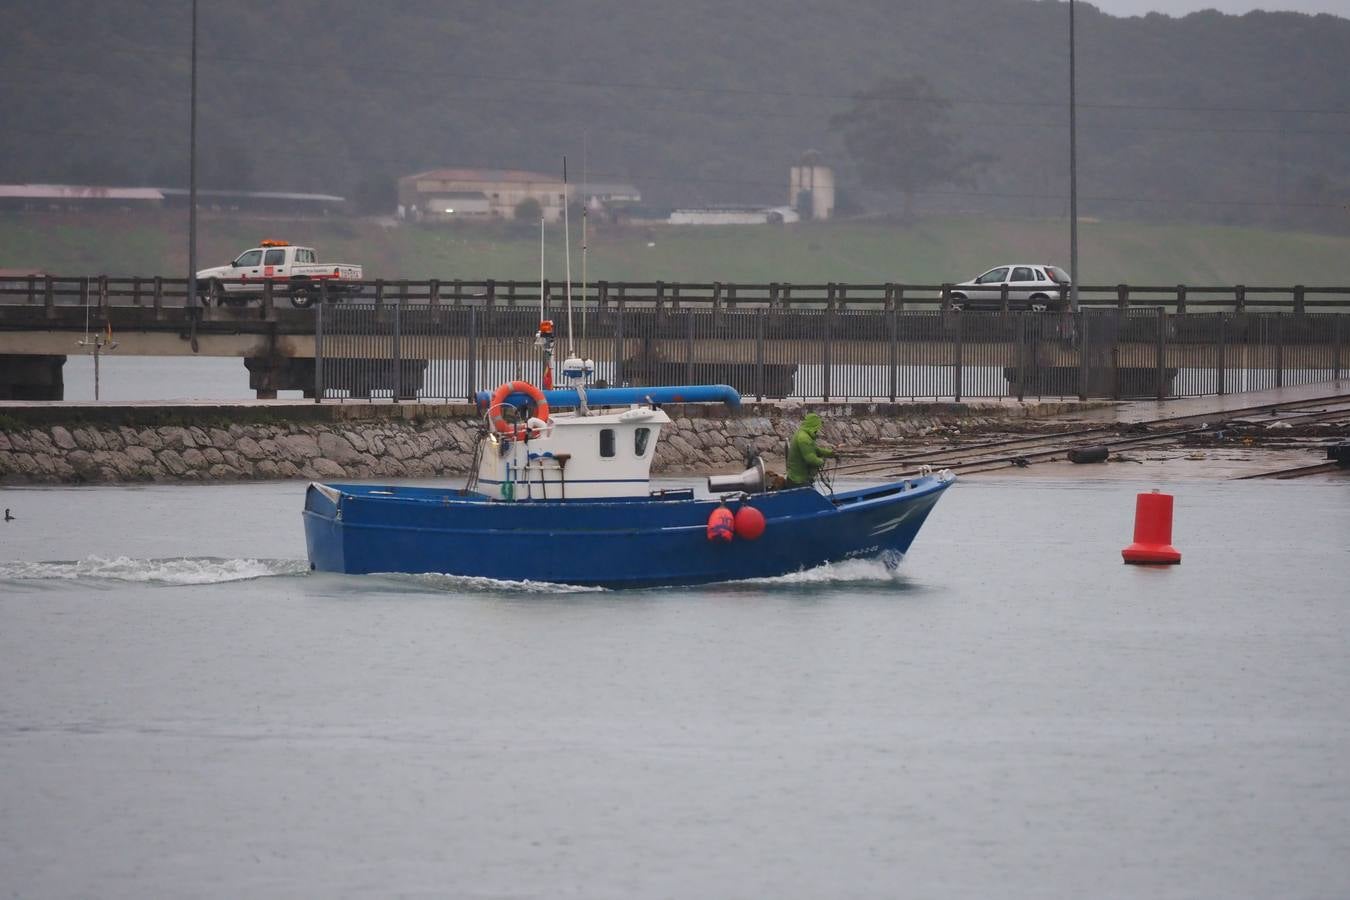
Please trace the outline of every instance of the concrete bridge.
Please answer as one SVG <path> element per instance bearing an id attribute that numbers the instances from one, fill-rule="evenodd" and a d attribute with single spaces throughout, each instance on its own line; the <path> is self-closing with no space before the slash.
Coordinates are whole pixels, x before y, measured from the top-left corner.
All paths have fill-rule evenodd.
<path id="1" fill-rule="evenodd" d="M 885 397 L 896 395 L 899 370 L 919 366 L 952 372 L 931 395 L 975 395 L 963 369 L 1003 370 L 1001 390 L 1055 395 L 1138 396 L 1226 392 L 1225 370 L 1254 368 L 1277 373 L 1267 388 L 1282 384 L 1285 372 L 1334 372 L 1350 361 L 1350 288 L 1084 288 L 1086 306 L 1080 314 L 1016 312 L 1006 289 L 995 312 L 958 311 L 950 305 L 950 286 L 609 283 L 573 287 L 577 317 L 586 311 L 594 357 L 612 379 L 634 383 L 725 381 L 754 396 Z M 536 326 L 541 295 L 539 282 L 370 282 L 354 285 L 348 298 L 299 309 L 289 305 L 286 285 L 266 283 L 256 298 L 217 306 L 185 305 L 184 280 L 32 277 L 0 281 L 0 399 L 62 399 L 64 358 L 111 334 L 119 356 L 240 357 L 259 398 L 275 397 L 279 389 L 363 397 L 385 389 L 400 397 L 463 397 L 520 369 Z M 1202 389 L 1173 388 L 1176 371 L 1210 371 Z M 544 282 L 542 301 L 559 318 L 564 286 Z M 429 385 L 427 371 L 449 360 L 459 367 L 453 379 Z M 815 369 L 810 396 L 792 379 L 799 369 Z M 1146 305 L 1147 291 L 1170 291 L 1170 304 Z M 864 387 L 845 387 L 844 372 Z"/>

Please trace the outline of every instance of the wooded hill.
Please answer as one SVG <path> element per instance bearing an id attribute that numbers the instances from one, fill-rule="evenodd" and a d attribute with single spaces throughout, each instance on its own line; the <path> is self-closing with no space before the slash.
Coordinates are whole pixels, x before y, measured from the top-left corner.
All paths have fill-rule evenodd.
<path id="1" fill-rule="evenodd" d="M 901 208 L 897 197 L 862 183 L 830 120 L 849 109 L 852 96 L 890 78 L 924 77 L 949 104 L 942 109 L 954 149 L 987 157 L 966 182 L 929 185 L 916 196 L 917 212 L 988 212 L 1055 217 L 1067 211 L 1067 5 L 1029 0 L 805 0 L 801 2 L 609 0 L 367 3 L 354 0 L 203 0 L 199 20 L 199 176 L 202 187 L 329 192 L 355 198 L 372 211 L 390 205 L 392 178 L 441 164 L 555 170 L 566 153 L 574 177 L 620 180 L 636 183 L 652 204 L 786 203 L 788 167 L 812 148 L 839 171 L 842 211 L 885 213 Z M 1116 19 L 1078 3 L 1080 210 L 1086 216 L 1347 228 L 1350 202 L 1350 19 L 1286 13 Z M 185 185 L 191 6 L 182 0 L 12 0 L 0 14 L 0 181 Z M 934 107 L 921 99 L 895 97 L 897 122 L 917 120 Z"/>

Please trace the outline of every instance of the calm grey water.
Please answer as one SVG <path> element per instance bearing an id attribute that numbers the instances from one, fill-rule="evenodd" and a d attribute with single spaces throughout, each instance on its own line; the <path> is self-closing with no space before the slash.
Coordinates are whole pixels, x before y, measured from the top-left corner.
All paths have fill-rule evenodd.
<path id="1" fill-rule="evenodd" d="M 1181 567 L 1148 570 L 1121 565 L 1139 483 L 967 478 L 947 493 L 896 575 L 866 562 L 753 584 L 636 592 L 575 592 L 438 578 L 340 577 L 305 572 L 298 483 L 221 486 L 3 490 L 0 501 L 20 518 L 0 527 L 0 895 L 19 897 L 453 896 L 458 897 L 1341 897 L 1350 895 L 1350 483 L 1187 482 L 1174 485 Z"/>

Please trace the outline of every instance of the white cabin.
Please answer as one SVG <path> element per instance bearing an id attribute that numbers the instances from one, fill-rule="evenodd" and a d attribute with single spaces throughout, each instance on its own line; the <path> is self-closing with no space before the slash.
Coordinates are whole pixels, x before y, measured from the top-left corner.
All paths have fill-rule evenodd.
<path id="1" fill-rule="evenodd" d="M 621 410 L 593 412 L 583 417 L 571 412 L 554 415 L 528 440 L 518 440 L 494 430 L 485 438 L 478 469 L 478 491 L 504 501 L 645 497 L 650 493 L 650 470 L 662 426 L 672 421 L 664 411 L 648 406 L 634 406 Z"/>

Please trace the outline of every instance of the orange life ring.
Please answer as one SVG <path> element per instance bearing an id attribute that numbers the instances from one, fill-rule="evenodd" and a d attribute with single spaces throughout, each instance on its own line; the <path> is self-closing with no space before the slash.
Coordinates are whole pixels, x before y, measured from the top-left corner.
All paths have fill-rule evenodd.
<path id="1" fill-rule="evenodd" d="M 508 423 L 502 413 L 508 396 L 514 393 L 524 393 L 529 397 L 534 408 L 534 417 L 546 422 L 550 419 L 549 407 L 542 391 L 529 382 L 521 381 L 513 381 L 501 384 L 491 397 L 488 409 L 491 425 L 497 431 L 517 440 L 525 440 L 527 436 L 536 438 L 540 435 L 537 430 L 531 435 L 526 425 Z"/>

